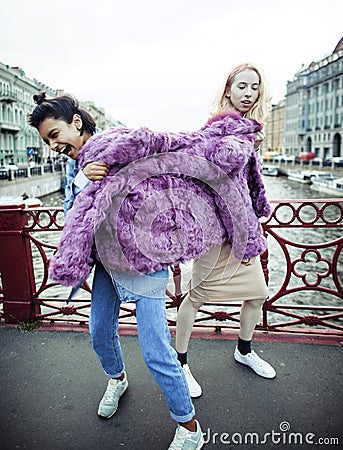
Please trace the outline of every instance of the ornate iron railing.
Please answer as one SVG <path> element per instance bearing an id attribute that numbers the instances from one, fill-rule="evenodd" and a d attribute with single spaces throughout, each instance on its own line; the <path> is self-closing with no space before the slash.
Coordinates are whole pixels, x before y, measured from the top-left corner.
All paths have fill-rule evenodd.
<path id="1" fill-rule="evenodd" d="M 265 276 L 269 283 L 270 297 L 264 305 L 262 319 L 256 328 L 266 331 L 296 333 L 303 335 L 324 335 L 343 336 L 342 251 L 343 199 L 321 199 L 317 200 L 291 200 L 273 201 L 274 211 L 270 218 L 262 223 L 269 242 L 269 251 L 260 257 Z M 3 306 L 0 315 L 8 324 L 31 320 L 44 323 L 88 324 L 91 288 L 87 283 L 69 305 L 65 304 L 70 290 L 50 282 L 48 278 L 48 260 L 55 251 L 64 223 L 62 208 L 40 208 L 33 210 L 17 207 L 0 208 L 0 272 L 1 276 L 0 297 Z M 195 328 L 217 332 L 239 328 L 240 303 L 220 303 L 203 304 L 195 321 Z M 183 299 L 187 278 L 183 267 L 175 266 L 173 270 L 173 283 L 168 285 L 166 305 L 168 321 L 172 327 L 176 324 L 177 309 Z M 122 327 L 135 327 L 135 303 L 122 304 L 119 322 Z"/>
<path id="2" fill-rule="evenodd" d="M 342 236 L 343 216 L 343 205 L 341 200 L 291 200 L 277 202 L 272 216 L 263 224 L 265 232 L 270 239 L 274 238 L 274 246 L 270 244 L 269 254 L 277 246 L 284 259 L 284 275 L 281 283 L 266 303 L 263 313 L 263 327 L 269 330 L 277 331 L 301 326 L 301 332 L 324 332 L 329 331 L 343 333 L 342 285 L 343 263 L 342 254 L 343 240 Z M 283 303 L 290 298 L 296 298 L 303 293 L 305 299 L 311 300 L 311 304 L 303 302 Z M 271 277 L 273 272 L 273 255 L 267 263 Z M 278 315 L 280 320 L 269 322 L 267 317 L 271 315 Z M 315 236 L 320 236 L 320 240 L 314 241 Z"/>

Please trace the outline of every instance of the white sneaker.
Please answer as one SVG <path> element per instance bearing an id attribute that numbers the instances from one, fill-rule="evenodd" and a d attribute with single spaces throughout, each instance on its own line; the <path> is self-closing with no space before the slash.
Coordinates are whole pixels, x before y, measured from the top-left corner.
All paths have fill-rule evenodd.
<path id="1" fill-rule="evenodd" d="M 126 374 L 124 371 L 124 376 L 123 380 L 115 379 L 109 379 L 106 391 L 99 405 L 98 411 L 98 415 L 105 418 L 111 418 L 117 410 L 120 397 L 124 394 L 128 386 L 128 383 Z"/>
<path id="2" fill-rule="evenodd" d="M 256 374 L 260 375 L 262 377 L 271 379 L 276 377 L 276 372 L 274 368 L 270 364 L 259 357 L 253 349 L 251 352 L 246 355 L 242 355 L 239 351 L 237 346 L 234 353 L 234 359 L 238 362 L 248 366 L 254 370 Z"/>
<path id="3" fill-rule="evenodd" d="M 196 421 L 197 428 L 196 432 L 192 432 L 188 430 L 184 427 L 178 424 L 173 440 L 168 450 L 198 450 L 202 448 L 204 444 L 204 440 L 202 431 L 200 425 L 198 421 Z"/>
<path id="4" fill-rule="evenodd" d="M 182 366 L 182 367 L 188 386 L 190 393 L 190 397 L 195 398 L 200 397 L 202 394 L 202 389 L 201 387 L 192 374 L 188 364 L 186 364 Z"/>

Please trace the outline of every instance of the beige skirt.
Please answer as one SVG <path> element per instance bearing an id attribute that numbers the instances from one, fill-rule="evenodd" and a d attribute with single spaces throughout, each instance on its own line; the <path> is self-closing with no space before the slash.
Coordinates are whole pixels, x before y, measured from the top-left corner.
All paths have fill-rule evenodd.
<path id="1" fill-rule="evenodd" d="M 246 261 L 238 260 L 231 251 L 230 245 L 226 243 L 213 248 L 206 254 L 194 260 L 192 270 L 192 276 L 189 285 L 189 294 L 192 301 L 201 303 L 216 302 L 222 302 L 264 299 L 268 298 L 268 291 L 261 265 L 259 256 Z"/>

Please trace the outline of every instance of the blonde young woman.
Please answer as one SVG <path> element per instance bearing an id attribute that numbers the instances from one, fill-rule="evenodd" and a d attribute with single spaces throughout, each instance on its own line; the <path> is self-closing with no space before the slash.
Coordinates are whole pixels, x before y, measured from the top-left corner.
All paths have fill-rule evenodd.
<path id="1" fill-rule="evenodd" d="M 185 374 L 192 398 L 199 397 L 202 393 L 201 387 L 192 374 L 187 361 L 187 353 L 188 345 L 196 315 L 200 307 L 206 302 L 217 302 L 242 301 L 242 306 L 240 312 L 240 326 L 238 342 L 234 354 L 234 360 L 249 367 L 259 376 L 267 378 L 274 378 L 276 373 L 273 367 L 267 362 L 261 359 L 251 348 L 251 343 L 255 327 L 259 319 L 262 307 L 268 295 L 268 291 L 262 270 L 258 253 L 248 260 L 238 261 L 231 250 L 231 242 L 227 242 L 214 248 L 193 262 L 192 275 L 188 293 L 181 305 L 178 314 L 176 336 L 176 350 Z M 233 69 L 228 76 L 214 104 L 213 115 L 230 111 L 242 117 L 262 123 L 269 111 L 269 99 L 265 82 L 261 72 L 254 66 L 250 64 L 242 64 Z M 248 188 L 254 173 L 247 166 L 242 174 L 241 183 L 243 189 L 252 191 Z M 246 205 L 246 215 L 255 214 L 258 218 L 257 209 L 252 201 L 250 205 Z M 256 151 L 264 137 L 263 130 L 258 133 L 255 143 Z M 262 227 L 258 232 L 262 234 Z"/>

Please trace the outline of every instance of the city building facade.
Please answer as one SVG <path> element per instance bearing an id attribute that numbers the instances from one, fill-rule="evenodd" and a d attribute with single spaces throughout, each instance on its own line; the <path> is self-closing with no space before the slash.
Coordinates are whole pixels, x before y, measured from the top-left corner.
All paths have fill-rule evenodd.
<path id="1" fill-rule="evenodd" d="M 112 127 L 120 126 L 124 126 L 124 124 L 117 120 L 111 118 L 106 112 L 104 108 L 96 106 L 93 101 L 80 101 L 80 106 L 84 109 L 88 111 L 95 121 L 98 129 L 102 130 L 106 130 Z"/>
<path id="2" fill-rule="evenodd" d="M 27 167 L 36 164 L 42 164 L 48 162 L 56 156 L 47 145 L 44 144 L 37 130 L 36 130 L 28 124 L 28 116 L 36 106 L 33 100 L 33 95 L 43 91 L 47 93 L 47 97 L 53 97 L 63 94 L 64 90 L 57 90 L 49 87 L 35 79 L 31 79 L 27 77 L 22 69 L 18 67 L 11 67 L 0 62 L 0 168 L 12 164 L 22 167 Z M 80 102 L 81 107 L 87 109 L 94 118 L 99 128 L 105 130 L 114 126 L 123 125 L 118 121 L 116 121 L 107 116 L 104 109 L 96 106 L 93 102 Z"/>
<path id="3" fill-rule="evenodd" d="M 284 150 L 286 154 L 298 156 L 302 153 L 307 152 L 316 153 L 317 157 L 327 160 L 334 157 L 343 158 L 342 140 L 343 132 L 343 37 L 331 54 L 316 62 L 312 62 L 308 67 L 304 67 L 296 73 L 292 81 L 288 81 L 285 108 Z"/>
<path id="4" fill-rule="evenodd" d="M 285 101 L 284 99 L 275 104 L 273 104 L 265 126 L 265 138 L 261 145 L 261 150 L 265 155 L 267 151 L 268 152 L 277 154 L 284 153 L 284 144 L 285 108 Z"/>
<path id="5" fill-rule="evenodd" d="M 43 156 L 43 144 L 38 132 L 29 125 L 27 118 L 32 111 L 35 105 L 33 99 L 33 95 L 43 90 L 50 96 L 55 96 L 58 92 L 44 85 L 36 80 L 32 80 L 25 76 L 25 72 L 18 67 L 10 67 L 0 62 L 0 167 L 9 164 L 15 164 L 19 166 L 27 166 L 29 162 L 40 162 Z"/>

